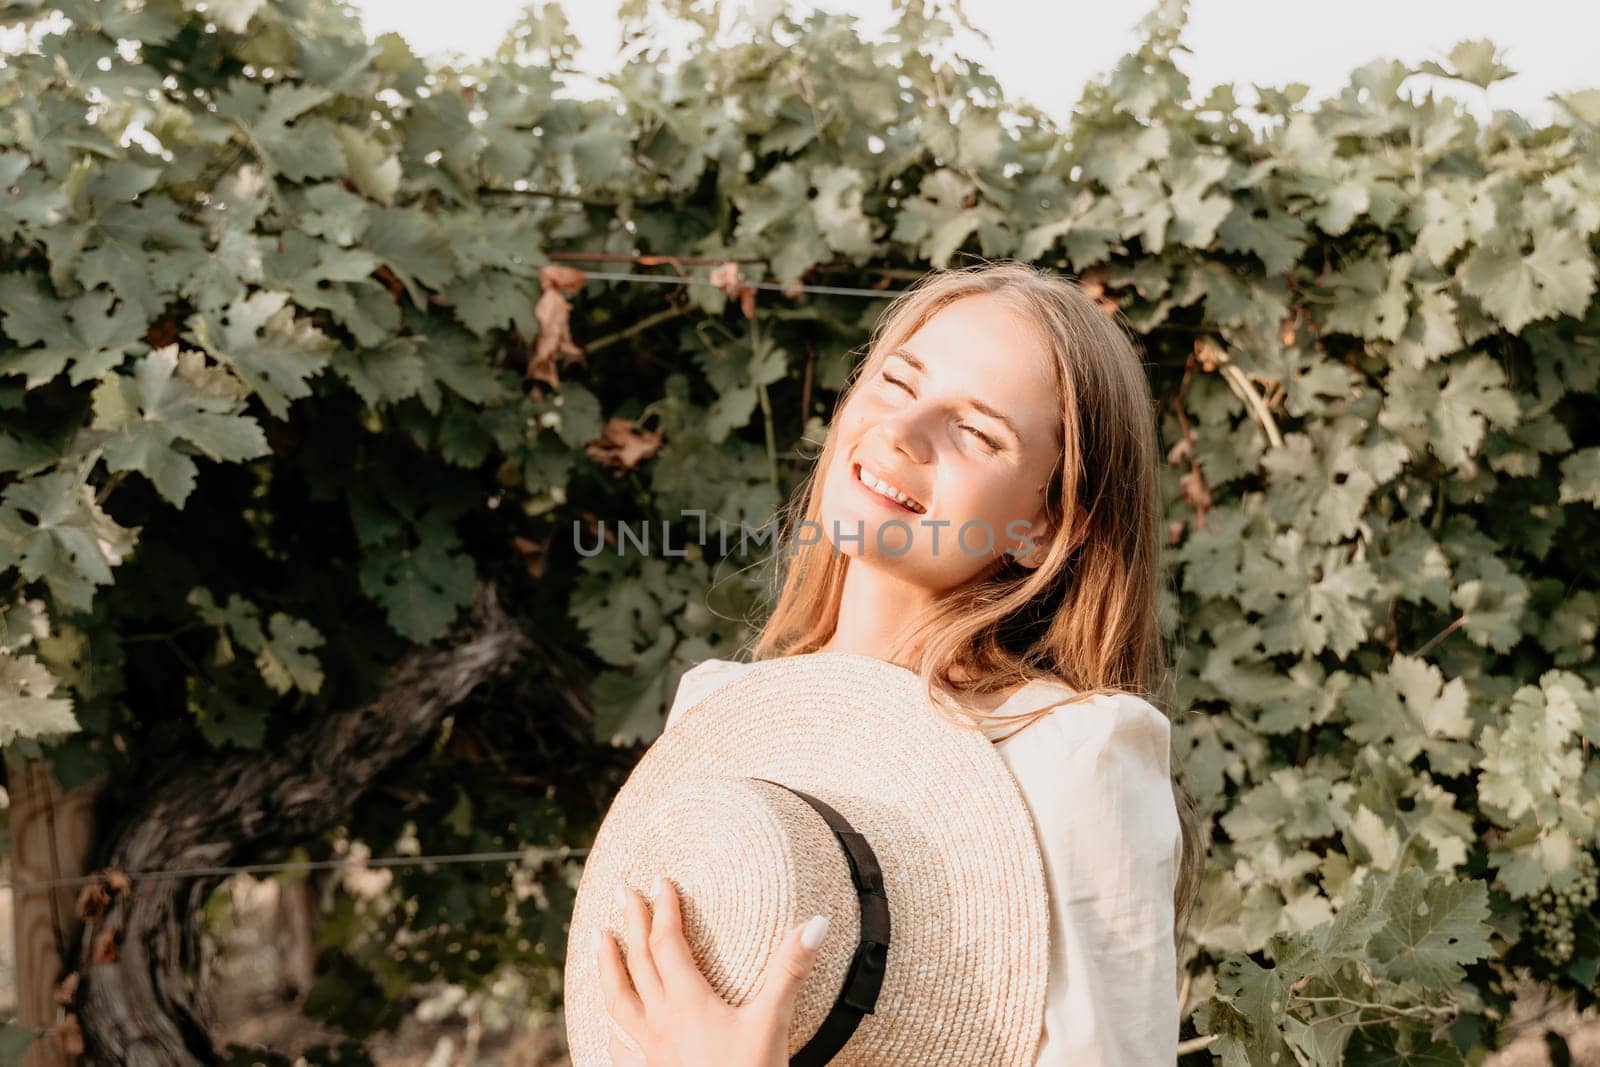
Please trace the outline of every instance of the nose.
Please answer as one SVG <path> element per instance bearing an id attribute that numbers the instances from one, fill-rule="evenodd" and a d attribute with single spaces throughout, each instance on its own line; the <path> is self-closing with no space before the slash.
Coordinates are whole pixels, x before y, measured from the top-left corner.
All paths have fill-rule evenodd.
<path id="1" fill-rule="evenodd" d="M 892 448 L 906 457 L 910 463 L 924 464 L 931 458 L 924 417 L 925 413 L 913 402 L 900 411 L 884 418 L 881 425 L 884 441 Z"/>

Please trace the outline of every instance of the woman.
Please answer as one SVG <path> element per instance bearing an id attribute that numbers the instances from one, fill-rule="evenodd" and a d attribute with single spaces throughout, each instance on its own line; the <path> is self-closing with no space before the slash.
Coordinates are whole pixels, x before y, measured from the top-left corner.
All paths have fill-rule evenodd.
<path id="1" fill-rule="evenodd" d="M 1159 457 L 1149 385 L 1129 336 L 1073 283 L 1022 263 L 1001 262 L 930 274 L 897 298 L 875 326 L 866 357 L 844 391 L 826 443 L 789 519 L 826 535 L 792 552 L 780 541 L 781 578 L 775 607 L 750 648 L 753 660 L 831 650 L 871 655 L 918 671 L 935 706 L 958 707 L 983 723 L 1020 784 L 1040 841 L 1051 900 L 1051 963 L 1037 1067 L 1172 1064 L 1177 1056 L 1176 929 L 1188 919 L 1203 862 L 1193 810 L 1170 765 L 1170 724 L 1154 692 L 1170 683 L 1158 633 Z M 813 964 L 826 922 L 796 929 L 769 966 L 761 996 L 735 1009 L 720 1000 L 693 964 L 675 888 L 666 883 L 649 906 L 633 891 L 625 892 L 629 965 L 608 935 L 597 949 L 607 1010 L 620 1034 L 609 1045 L 614 1065 L 785 1065 L 793 1000 Z M 748 663 L 710 659 L 684 674 L 667 726 L 700 696 Z"/>

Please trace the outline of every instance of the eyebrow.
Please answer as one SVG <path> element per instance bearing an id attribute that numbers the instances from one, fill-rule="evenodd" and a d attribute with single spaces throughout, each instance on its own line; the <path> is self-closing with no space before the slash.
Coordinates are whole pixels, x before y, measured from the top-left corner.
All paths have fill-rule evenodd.
<path id="1" fill-rule="evenodd" d="M 967 397 L 967 402 L 970 406 L 981 413 L 1002 423 L 1008 428 L 1020 445 L 1023 440 L 1022 435 L 1014 422 L 1007 416 L 997 409 L 976 397 Z M 922 360 L 904 347 L 895 349 L 889 353 L 889 357 L 899 357 L 909 364 L 917 371 L 926 373 L 926 367 Z"/>

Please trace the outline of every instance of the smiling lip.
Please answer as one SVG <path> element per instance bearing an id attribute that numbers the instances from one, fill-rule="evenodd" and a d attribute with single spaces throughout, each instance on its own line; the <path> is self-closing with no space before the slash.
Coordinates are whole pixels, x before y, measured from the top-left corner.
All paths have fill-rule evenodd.
<path id="1" fill-rule="evenodd" d="M 861 463 L 852 463 L 851 472 L 852 481 L 861 489 L 880 503 L 895 510 L 913 514 L 923 514 L 927 509 L 912 498 L 909 504 L 902 504 L 897 500 L 884 495 L 861 480 Z"/>

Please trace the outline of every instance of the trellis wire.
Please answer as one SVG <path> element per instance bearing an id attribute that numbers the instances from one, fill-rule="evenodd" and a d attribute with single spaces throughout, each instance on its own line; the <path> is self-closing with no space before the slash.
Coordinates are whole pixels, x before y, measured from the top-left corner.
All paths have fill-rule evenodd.
<path id="1" fill-rule="evenodd" d="M 739 280 L 736 286 L 789 293 L 795 293 L 889 299 L 899 294 L 900 290 L 885 290 L 805 284 L 787 285 L 778 283 Z M 583 270 L 584 280 L 635 282 L 672 285 L 677 284 L 722 286 L 708 278 L 678 275 L 657 275 L 623 272 L 608 272 Z"/>
<path id="2" fill-rule="evenodd" d="M 348 857 L 336 860 L 302 861 L 225 866 L 165 869 L 122 873 L 131 882 L 177 877 L 227 875 L 237 873 L 260 873 L 293 870 L 322 869 L 355 865 L 372 868 L 420 866 L 431 863 L 504 862 L 515 860 L 569 858 L 588 854 L 589 848 L 549 847 L 531 846 L 521 850 L 371 858 Z M 0 888 L 20 892 L 98 883 L 107 880 L 104 873 L 29 882 L 0 883 Z"/>

